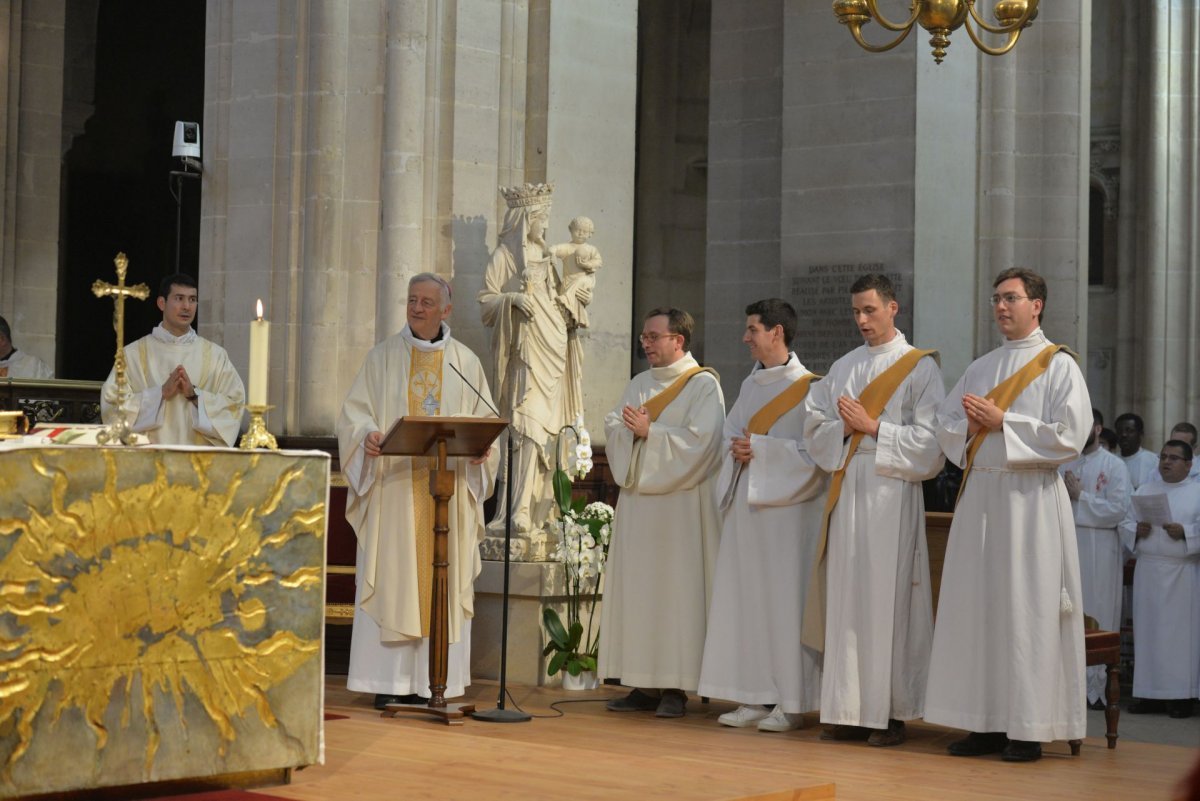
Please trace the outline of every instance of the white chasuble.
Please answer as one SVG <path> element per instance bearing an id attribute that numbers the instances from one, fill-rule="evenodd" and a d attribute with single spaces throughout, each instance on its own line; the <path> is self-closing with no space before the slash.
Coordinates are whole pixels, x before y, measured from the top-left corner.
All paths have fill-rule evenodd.
<path id="1" fill-rule="evenodd" d="M 746 704 L 776 704 L 789 714 L 814 710 L 820 705 L 821 655 L 800 642 L 803 609 L 820 533 L 828 476 L 808 455 L 802 440 L 806 411 L 802 401 L 777 419 L 766 433 L 750 435 L 753 458 L 744 465 L 731 458 L 731 439 L 743 436 L 756 413 L 808 372 L 793 353 L 785 365 L 769 368 L 757 365 L 745 380 L 725 422 L 721 467 L 715 488 L 723 519 L 698 693 Z"/>
<path id="2" fill-rule="evenodd" d="M 1136 539 L 1136 513 L 1131 509 L 1121 527 L 1123 542 L 1133 550 L 1137 560 L 1132 591 L 1134 638 L 1133 695 L 1139 698 L 1173 700 L 1200 697 L 1200 484 L 1189 478 L 1177 483 L 1151 482 L 1142 485 L 1135 494 L 1139 496 L 1166 494 L 1172 521 L 1182 525 L 1184 540 L 1172 539 L 1161 526 L 1152 526 L 1149 536 Z"/>
<path id="3" fill-rule="evenodd" d="M 945 392 L 939 368 L 933 358 L 921 358 L 881 411 L 879 437 L 864 436 L 846 469 L 840 496 L 829 522 L 826 550 L 827 597 L 821 722 L 886 729 L 889 719 L 908 720 L 921 716 L 932 626 L 932 607 L 921 481 L 937 475 L 944 463 L 934 432 L 934 414 Z M 835 405 L 840 396 L 858 397 L 868 384 L 913 348 L 899 330 L 890 342 L 877 346 L 862 345 L 834 362 L 825 378 L 814 384 L 806 402 L 805 435 L 809 453 L 820 467 L 830 472 L 844 466 L 849 443 Z"/>
<path id="4" fill-rule="evenodd" d="M 607 453 L 612 475 L 620 490 L 604 583 L 598 675 L 619 678 L 624 685 L 694 691 L 698 684 L 720 528 L 713 487 L 721 457 L 724 405 L 719 383 L 711 373 L 696 374 L 650 426 L 647 439 L 635 438 L 622 422 L 623 406 L 638 407 L 668 387 L 688 369 L 699 366 L 689 353 L 674 364 L 645 371 L 630 380 L 616 409 L 606 415 Z"/>
<path id="5" fill-rule="evenodd" d="M 430 546 L 424 531 L 433 524 L 430 508 L 413 499 L 428 493 L 428 459 L 392 456 L 368 457 L 362 447 L 368 433 L 385 432 L 399 416 L 411 415 L 494 417 L 487 404 L 492 402 L 481 362 L 468 348 L 450 337 L 449 327 L 443 324 L 441 340 L 431 343 L 415 338 L 408 327 L 370 350 L 342 408 L 337 425 L 342 470 L 349 488 L 346 516 L 357 535 L 356 596 L 348 687 L 357 691 L 401 695 L 416 693 L 428 697 L 428 580 L 423 578 Z M 461 696 L 469 682 L 469 621 L 473 614 L 473 583 L 482 565 L 477 545 L 483 535 L 482 504 L 492 489 L 499 452 L 494 447 L 488 461 L 472 466 L 467 458 L 451 458 L 450 467 L 455 473 L 455 491 L 449 505 L 448 576 L 450 652 L 446 696 Z M 452 365 L 488 399 L 481 400 L 448 365 Z"/>
<path id="6" fill-rule="evenodd" d="M 125 409 L 133 431 L 145 434 L 153 444 L 234 446 L 239 433 L 245 401 L 244 386 L 224 349 L 190 330 L 182 336 L 175 337 L 160 324 L 150 334 L 125 347 L 126 373 L 130 390 Z M 176 367 L 184 366 L 196 392 L 196 401 L 192 402 L 179 393 L 164 401 L 161 387 Z M 116 417 L 117 393 L 115 366 L 104 384 L 101 400 L 102 420 L 110 424 Z"/>
<path id="7" fill-rule="evenodd" d="M 955 510 L 943 569 L 926 704 L 925 720 L 976 732 L 1005 732 L 1012 740 L 1041 741 L 1082 738 L 1086 732 L 1084 654 L 1079 555 L 1070 500 L 1057 466 L 1077 458 L 1093 425 L 1090 398 L 1081 371 L 1069 353 L 1061 352 L 1051 359 L 1048 368 L 1017 396 L 1005 414 L 1002 428 L 985 436 Z M 1039 328 L 1022 340 L 1011 340 L 972 363 L 938 411 L 938 437 L 948 458 L 962 466 L 969 441 L 962 399 L 964 392 L 983 396 L 1051 345 Z"/>
<path id="8" fill-rule="evenodd" d="M 1123 585 L 1123 556 L 1118 529 L 1128 510 L 1132 491 L 1127 469 L 1121 458 L 1097 446 L 1094 451 L 1059 467 L 1060 475 L 1070 471 L 1081 481 L 1081 497 L 1071 502 L 1076 528 L 1079 556 L 1083 612 L 1096 620 L 1101 630 L 1120 631 Z M 1090 703 L 1104 698 L 1107 678 L 1105 666 L 1098 665 L 1087 668 L 1087 696 Z"/>

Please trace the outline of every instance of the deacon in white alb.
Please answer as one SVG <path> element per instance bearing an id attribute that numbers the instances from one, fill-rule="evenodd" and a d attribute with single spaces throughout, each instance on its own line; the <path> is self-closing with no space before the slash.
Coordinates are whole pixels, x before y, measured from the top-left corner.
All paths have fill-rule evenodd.
<path id="1" fill-rule="evenodd" d="M 148 335 L 125 347 L 126 372 L 131 393 L 124 407 L 133 432 L 144 433 L 152 443 L 191 445 L 233 446 L 240 430 L 245 398 L 244 385 L 223 347 L 199 336 L 192 327 L 198 302 L 196 281 L 190 276 L 180 273 L 162 279 L 156 303 L 163 315 L 161 323 Z M 117 406 L 115 367 L 103 386 L 101 401 L 102 420 L 106 423 L 114 422 Z"/>
<path id="2" fill-rule="evenodd" d="M 1002 751 L 1006 761 L 1032 761 L 1041 757 L 1041 741 L 1083 738 L 1086 728 L 1083 628 L 1078 549 L 1069 495 L 1057 467 L 1078 457 L 1092 427 L 1091 403 L 1084 379 L 1072 355 L 1049 342 L 1039 326 L 1047 295 L 1044 279 L 1027 269 L 1008 269 L 995 279 L 992 303 L 1003 345 L 973 362 L 938 411 L 938 437 L 949 460 L 967 469 L 955 513 L 944 563 L 924 719 L 972 732 L 948 746 L 952 755 L 971 756 Z"/>
<path id="3" fill-rule="evenodd" d="M 921 481 L 937 475 L 945 462 L 934 435 L 935 412 L 945 393 L 934 351 L 917 351 L 894 326 L 898 307 L 893 286 L 885 275 L 873 274 L 860 277 L 851 287 L 852 311 L 865 344 L 838 359 L 808 395 L 805 433 L 809 453 L 820 467 L 834 474 L 830 484 L 826 569 L 828 601 L 823 621 L 824 667 L 820 721 L 834 725 L 821 736 L 836 740 L 866 740 L 875 746 L 894 746 L 906 741 L 905 720 L 922 717 L 932 624 L 932 607 Z M 805 642 L 820 647 L 820 612 L 810 593 L 805 630 Z"/>
<path id="4" fill-rule="evenodd" d="M 342 470 L 349 486 L 346 517 L 357 534 L 356 595 L 347 686 L 352 690 L 376 694 L 375 707 L 383 708 L 389 703 L 412 703 L 430 697 L 428 659 L 431 601 L 434 502 L 429 490 L 429 472 L 436 459 L 380 455 L 381 434 L 404 415 L 493 417 L 492 401 L 481 362 L 467 347 L 453 338 L 445 321 L 451 312 L 451 289 L 444 279 L 426 272 L 409 280 L 406 327 L 370 350 L 341 410 L 336 426 Z M 456 488 L 449 504 L 448 571 L 449 648 L 446 697 L 461 696 L 470 682 L 470 622 L 473 615 L 473 583 L 481 568 L 478 544 L 483 535 L 483 502 L 491 493 L 499 454 L 493 448 L 486 459 L 451 458 Z"/>
<path id="5" fill-rule="evenodd" d="M 741 707 L 718 717 L 721 724 L 738 727 L 756 725 L 760 731 L 785 731 L 800 727 L 802 713 L 816 709 L 820 704 L 821 653 L 802 644 L 800 637 L 805 602 L 821 528 L 827 476 L 808 455 L 803 442 L 804 400 L 815 377 L 789 349 L 797 327 L 796 313 L 789 303 L 775 297 L 748 305 L 744 340 L 755 363 L 724 423 L 725 452 L 716 485 L 716 495 L 724 518 L 698 694 L 737 701 Z"/>
<path id="6" fill-rule="evenodd" d="M 647 314 L 640 339 L 651 368 L 630 380 L 617 407 L 606 416 L 607 454 L 614 481 L 620 488 L 605 579 L 598 672 L 637 689 L 607 705 L 611 711 L 655 710 L 659 717 L 679 717 L 685 714 L 686 694 L 698 686 L 720 527 L 713 487 L 722 452 L 724 401 L 716 374 L 701 368 L 688 350 L 694 323 L 687 311 L 660 307 Z"/>

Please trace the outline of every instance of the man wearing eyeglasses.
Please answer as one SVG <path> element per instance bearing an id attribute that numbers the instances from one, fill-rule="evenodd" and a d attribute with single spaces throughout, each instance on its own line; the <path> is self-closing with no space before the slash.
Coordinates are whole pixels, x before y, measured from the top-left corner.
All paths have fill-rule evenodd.
<path id="1" fill-rule="evenodd" d="M 824 652 L 820 721 L 831 725 L 821 738 L 835 740 L 864 740 L 876 747 L 900 746 L 906 739 L 905 721 L 921 717 L 933 622 L 921 481 L 937 475 L 945 463 L 934 432 L 935 412 L 946 391 L 934 351 L 916 350 L 894 324 L 899 308 L 891 280 L 880 273 L 861 276 L 850 288 L 852 314 L 865 343 L 834 362 L 825 378 L 814 385 L 806 400 L 805 444 L 816 464 L 833 475 L 824 512 L 827 520 L 824 571 L 819 566 L 804 608 L 803 643 Z M 821 582 L 827 584 L 827 604 L 822 603 Z"/>
<path id="2" fill-rule="evenodd" d="M 973 362 L 938 410 L 938 439 L 948 458 L 964 468 L 963 486 L 956 507 L 944 563 L 925 708 L 925 720 L 970 731 L 948 747 L 953 756 L 972 756 L 1001 752 L 1005 761 L 1032 761 L 1041 757 L 1041 741 L 1082 738 L 1086 732 L 1085 675 L 1080 570 L 1070 494 L 1056 467 L 1078 457 L 1093 426 L 1092 408 L 1084 378 L 1071 352 L 1049 342 L 1040 327 L 1047 297 L 1045 280 L 1029 269 L 1006 269 L 995 279 L 991 301 L 1003 345 Z"/>
<path id="3" fill-rule="evenodd" d="M 1148 482 L 1135 491 L 1135 499 L 1164 495 L 1168 520 L 1154 523 L 1134 505 L 1120 528 L 1124 542 L 1137 556 L 1132 595 L 1135 661 L 1132 693 L 1138 700 L 1130 708 L 1130 713 L 1166 712 L 1175 719 L 1192 716 L 1192 698 L 1200 694 L 1200 514 L 1200 484 L 1188 480 L 1194 457 L 1193 449 L 1184 440 L 1173 439 L 1164 444 L 1160 452 L 1158 469 L 1162 482 Z"/>
<path id="4" fill-rule="evenodd" d="M 609 711 L 655 711 L 658 717 L 679 717 L 685 715 L 686 695 L 698 686 L 720 527 L 713 487 L 723 447 L 724 402 L 717 375 L 701 367 L 688 351 L 694 323 L 688 312 L 673 308 L 656 308 L 646 315 L 640 340 L 651 368 L 630 380 L 617 407 L 605 417 L 608 465 L 620 490 L 605 580 L 598 673 L 637 689 L 608 703 Z"/>

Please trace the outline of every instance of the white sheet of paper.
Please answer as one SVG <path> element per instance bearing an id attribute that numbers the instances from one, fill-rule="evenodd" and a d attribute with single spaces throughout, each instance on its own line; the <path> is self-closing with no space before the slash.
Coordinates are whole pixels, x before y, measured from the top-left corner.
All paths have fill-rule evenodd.
<path id="1" fill-rule="evenodd" d="M 1160 526 L 1172 521 L 1168 499 L 1166 494 L 1154 494 L 1150 495 L 1134 495 L 1132 499 L 1136 521 L 1149 523 L 1156 526 Z"/>

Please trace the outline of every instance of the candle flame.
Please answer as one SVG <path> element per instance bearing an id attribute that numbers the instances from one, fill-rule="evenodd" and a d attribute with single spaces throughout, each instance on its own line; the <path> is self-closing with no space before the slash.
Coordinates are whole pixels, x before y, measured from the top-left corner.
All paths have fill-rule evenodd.
<path id="1" fill-rule="evenodd" d="M 263 305 L 261 299 L 257 299 L 256 303 L 257 317 L 258 321 L 263 319 Z"/>

